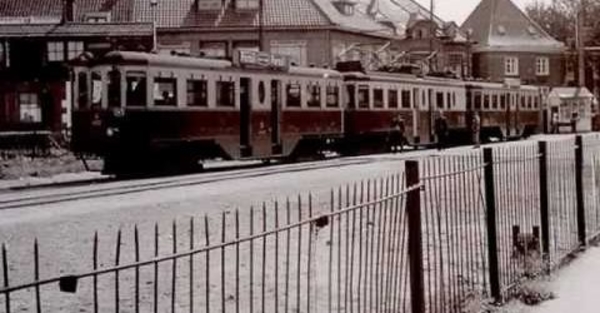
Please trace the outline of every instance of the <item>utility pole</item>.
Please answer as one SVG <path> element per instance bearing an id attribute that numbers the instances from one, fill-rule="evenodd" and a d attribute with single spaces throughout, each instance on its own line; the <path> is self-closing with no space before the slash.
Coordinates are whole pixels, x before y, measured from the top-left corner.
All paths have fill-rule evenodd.
<path id="1" fill-rule="evenodd" d="M 578 87 L 585 87 L 585 41 L 585 14 L 586 0 L 580 0 L 579 6 L 577 14 L 576 29 L 576 42 L 578 58 Z"/>
<path id="2" fill-rule="evenodd" d="M 434 16 L 434 0 L 430 0 L 430 26 L 429 47 L 429 71 L 433 73 L 434 67 L 434 59 L 433 55 L 434 51 L 434 37 L 436 34 L 436 30 Z"/>
<path id="3" fill-rule="evenodd" d="M 264 6 L 264 0 L 259 0 L 259 26 L 258 24 L 259 30 L 259 50 L 261 51 L 265 51 L 264 38 L 264 22 L 263 18 Z"/>
<path id="4" fill-rule="evenodd" d="M 158 0 L 150 0 L 150 4 L 152 11 L 152 20 L 153 38 L 153 42 L 152 51 L 156 53 L 158 49 L 157 44 L 157 10 Z"/>

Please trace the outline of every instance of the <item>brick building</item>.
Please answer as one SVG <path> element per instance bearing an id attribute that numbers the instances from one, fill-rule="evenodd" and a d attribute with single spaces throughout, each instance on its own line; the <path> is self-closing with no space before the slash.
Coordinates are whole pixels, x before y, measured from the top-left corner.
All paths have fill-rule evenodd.
<path id="1" fill-rule="evenodd" d="M 532 20 L 510 0 L 482 0 L 461 27 L 462 31 L 469 35 L 469 39 L 475 41 L 472 51 L 473 76 L 487 80 L 501 82 L 507 79 L 519 79 L 524 83 L 537 84 L 551 86 L 560 86 L 564 84 L 565 70 L 564 58 L 565 48 L 564 44 L 554 39 Z"/>
<path id="2" fill-rule="evenodd" d="M 262 45 L 262 50 L 270 52 L 290 55 L 293 61 L 298 65 L 334 66 L 337 57 L 352 46 L 358 44 L 373 51 L 394 39 L 393 29 L 379 22 L 356 9 L 356 3 L 351 0 L 179 0 L 160 0 L 156 6 L 137 6 L 138 19 L 144 21 L 153 21 L 155 16 L 158 29 L 158 49 L 164 51 L 174 50 L 195 55 L 201 54 L 209 56 L 231 58 L 236 48 L 257 49 Z M 137 4 L 142 0 L 135 0 Z"/>
<path id="3" fill-rule="evenodd" d="M 36 0 L 3 0 L 0 10 L 0 131 L 24 132 L 45 130 L 56 133 L 64 129 L 69 120 L 70 96 L 68 62 L 86 51 L 95 56 L 114 49 L 131 50 L 152 50 L 152 24 L 131 22 L 131 10 L 120 1 L 88 1 Z"/>

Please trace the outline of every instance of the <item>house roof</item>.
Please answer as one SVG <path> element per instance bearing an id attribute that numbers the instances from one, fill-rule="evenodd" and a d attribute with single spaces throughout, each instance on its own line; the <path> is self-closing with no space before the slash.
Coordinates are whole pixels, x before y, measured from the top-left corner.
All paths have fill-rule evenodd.
<path id="1" fill-rule="evenodd" d="M 561 99 L 582 98 L 593 98 L 594 96 L 587 88 L 583 87 L 584 88 L 578 87 L 557 87 L 552 89 L 551 94 L 550 92 L 549 97 L 557 97 Z"/>
<path id="2" fill-rule="evenodd" d="M 105 23 L 101 24 L 75 23 L 61 24 L 55 23 L 49 24 L 45 23 L 43 24 L 0 24 L 0 37 L 17 37 L 21 38 L 26 37 L 77 37 L 100 36 L 122 36 L 126 37 L 133 36 L 152 36 L 153 31 L 152 24 L 146 23 Z"/>
<path id="3" fill-rule="evenodd" d="M 556 40 L 549 35 L 536 23 L 531 19 L 510 0 L 482 0 L 476 8 L 470 15 L 460 28 L 465 32 L 472 32 L 471 39 L 477 42 L 474 48 L 474 52 L 495 51 L 528 52 L 551 53 L 561 53 L 564 49 L 564 44 Z"/>
<path id="4" fill-rule="evenodd" d="M 58 18 L 62 17 L 63 6 L 64 0 L 2 0 L 0 3 L 0 17 L 51 17 Z M 133 17 L 133 0 L 75 0 L 74 11 L 74 21 L 83 21 L 85 13 L 98 12 L 111 12 L 111 22 L 125 22 L 136 21 Z"/>

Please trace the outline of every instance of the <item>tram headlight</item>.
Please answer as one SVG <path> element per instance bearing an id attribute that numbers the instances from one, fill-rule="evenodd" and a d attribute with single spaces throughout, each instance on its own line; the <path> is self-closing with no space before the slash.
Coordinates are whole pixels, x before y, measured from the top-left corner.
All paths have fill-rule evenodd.
<path id="1" fill-rule="evenodd" d="M 106 136 L 110 138 L 110 137 L 114 137 L 119 131 L 119 129 L 114 127 L 108 127 L 106 130 Z"/>

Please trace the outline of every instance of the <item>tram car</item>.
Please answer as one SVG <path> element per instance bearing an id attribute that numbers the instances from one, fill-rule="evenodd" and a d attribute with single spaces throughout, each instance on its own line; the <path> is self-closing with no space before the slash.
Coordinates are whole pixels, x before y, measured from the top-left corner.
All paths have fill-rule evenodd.
<path id="1" fill-rule="evenodd" d="M 189 171 L 197 168 L 204 159 L 252 159 L 269 160 L 277 158 L 294 159 L 319 156 L 328 151 L 346 155 L 385 152 L 388 148 L 388 141 L 393 119 L 399 117 L 404 121 L 406 138 L 413 144 L 426 145 L 435 141 L 433 127 L 436 116 L 443 113 L 448 121 L 453 145 L 468 143 L 470 139 L 470 125 L 473 114 L 481 115 L 483 140 L 502 139 L 539 131 L 542 103 L 538 87 L 463 81 L 454 79 L 385 72 L 370 72 L 355 68 L 337 70 L 309 67 L 290 66 L 286 58 L 253 51 L 240 51 L 235 62 L 190 57 L 157 55 L 137 52 L 115 51 L 97 59 L 79 60 L 73 67 L 73 114 L 72 147 L 76 153 L 101 155 L 105 160 L 105 173 L 119 173 L 176 170 Z"/>
<path id="2" fill-rule="evenodd" d="M 323 151 L 343 135 L 343 112 L 341 101 L 343 77 L 335 70 L 289 66 L 285 60 L 251 51 L 240 53 L 239 61 L 243 66 L 235 66 L 231 61 L 119 51 L 109 53 L 101 59 L 75 63 L 73 89 L 74 96 L 72 148 L 76 153 L 96 154 L 105 158 L 105 172 L 117 173 L 156 170 L 173 170 L 165 167 L 175 167 L 182 170 L 192 170 L 198 166 L 200 160 L 219 158 L 226 159 L 268 159 L 286 156 L 291 157 Z"/>

